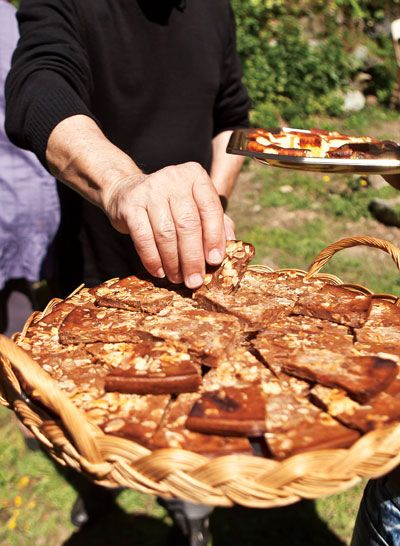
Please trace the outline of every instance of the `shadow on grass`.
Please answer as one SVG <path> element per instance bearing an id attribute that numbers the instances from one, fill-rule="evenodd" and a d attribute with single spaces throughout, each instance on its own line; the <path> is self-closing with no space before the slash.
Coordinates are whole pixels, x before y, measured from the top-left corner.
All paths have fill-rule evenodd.
<path id="1" fill-rule="evenodd" d="M 118 510 L 102 518 L 101 521 L 91 524 L 86 525 L 78 531 L 74 533 L 64 542 L 63 546 L 161 546 L 165 544 L 170 528 L 166 523 L 159 519 L 140 514 L 136 515 L 127 514 L 122 510 Z"/>
<path id="2" fill-rule="evenodd" d="M 211 527 L 214 546 L 347 546 L 319 518 L 312 501 L 304 501 L 290 507 L 266 510 L 254 510 L 237 507 L 230 509 L 215 509 L 211 519 Z M 62 546 L 165 546 L 170 527 L 161 520 L 144 515 L 130 515 L 121 510 L 112 512 L 95 524 L 86 526 L 72 535 Z"/>
<path id="3" fill-rule="evenodd" d="M 325 522 L 320 519 L 313 501 L 303 501 L 288 507 L 265 510 L 236 507 L 231 509 L 215 509 L 212 522 L 213 546 L 343 546 L 347 545 L 329 529 Z"/>

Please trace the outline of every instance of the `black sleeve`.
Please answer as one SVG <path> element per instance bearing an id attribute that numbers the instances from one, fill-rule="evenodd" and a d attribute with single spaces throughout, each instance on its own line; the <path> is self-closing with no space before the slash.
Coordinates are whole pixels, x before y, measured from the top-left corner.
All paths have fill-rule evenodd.
<path id="1" fill-rule="evenodd" d="M 6 131 L 11 141 L 19 146 L 33 151 L 46 167 L 45 155 L 48 139 L 52 130 L 62 120 L 73 115 L 82 114 L 93 117 L 90 111 L 90 97 L 92 85 L 91 73 L 87 55 L 80 34 L 80 25 L 74 0 L 22 0 L 17 16 L 20 30 L 20 39 L 13 56 L 12 67 L 6 81 Z"/>
<path id="2" fill-rule="evenodd" d="M 236 33 L 234 13 L 230 7 L 229 36 L 223 65 L 221 85 L 216 100 L 214 111 L 214 136 L 223 131 L 249 126 L 249 114 L 250 102 L 247 91 L 242 81 L 242 73 L 240 61 L 236 48 Z"/>

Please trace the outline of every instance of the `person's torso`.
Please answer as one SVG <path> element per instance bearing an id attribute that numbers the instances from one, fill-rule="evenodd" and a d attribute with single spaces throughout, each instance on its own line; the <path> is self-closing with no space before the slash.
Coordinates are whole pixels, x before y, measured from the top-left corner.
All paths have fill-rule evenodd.
<path id="1" fill-rule="evenodd" d="M 227 0 L 188 0 L 186 7 L 181 10 L 173 6 L 169 0 L 96 0 L 96 3 L 76 2 L 82 24 L 82 33 L 92 72 L 93 84 L 91 107 L 108 138 L 134 158 L 145 172 L 152 172 L 167 165 L 196 160 L 209 170 L 211 159 L 211 143 L 213 131 L 213 111 L 216 97 L 220 86 L 225 49 L 229 38 L 229 4 Z"/>

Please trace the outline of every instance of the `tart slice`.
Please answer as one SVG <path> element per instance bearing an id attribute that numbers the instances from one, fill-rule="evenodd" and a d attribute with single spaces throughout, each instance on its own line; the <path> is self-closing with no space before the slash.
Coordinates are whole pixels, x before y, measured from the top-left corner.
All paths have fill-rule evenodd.
<path id="1" fill-rule="evenodd" d="M 107 366 L 108 370 L 105 380 L 105 390 L 134 394 L 176 394 L 182 392 L 192 392 L 197 390 L 201 383 L 200 365 L 188 352 L 185 346 L 173 342 L 157 341 L 143 341 L 138 343 L 100 344 L 87 345 L 87 350 L 96 356 L 96 361 Z"/>
<path id="2" fill-rule="evenodd" d="M 355 330 L 356 339 L 357 341 L 356 346 L 359 350 L 366 351 L 372 351 L 376 353 L 383 353 L 400 362 L 400 308 L 393 303 L 382 299 L 380 300 L 374 300 L 369 315 L 368 319 L 362 328 Z"/>
<path id="3" fill-rule="evenodd" d="M 62 344 L 105 342 L 135 342 L 153 337 L 149 334 L 146 334 L 141 326 L 143 322 L 145 315 L 139 311 L 130 311 L 123 309 L 119 309 L 100 307 L 93 305 L 88 305 L 73 309 L 66 317 L 60 326 L 59 339 Z"/>
<path id="4" fill-rule="evenodd" d="M 104 394 L 101 398 L 89 399 L 85 396 L 77 397 L 73 400 L 77 406 L 85 412 L 89 421 L 99 426 L 103 431 L 107 433 L 136 441 L 144 446 L 148 446 L 150 439 L 159 425 L 170 400 L 170 395 L 149 395 L 145 396 L 124 394 L 114 392 Z"/>
<path id="5" fill-rule="evenodd" d="M 313 317 L 327 320 L 355 328 L 361 327 L 366 321 L 368 317 L 372 302 L 372 297 L 353 292 L 339 286 L 331 285 L 326 285 L 316 292 L 310 292 L 301 296 L 298 301 L 293 311 L 294 314 Z"/>
<path id="6" fill-rule="evenodd" d="M 400 399 L 385 392 L 380 393 L 364 404 L 360 404 L 349 397 L 343 390 L 324 387 L 321 385 L 315 385 L 311 391 L 312 400 L 340 422 L 350 427 L 363 432 L 379 428 L 389 423 L 400 419 Z M 399 390 L 399 380 L 394 380 L 397 385 L 397 390 Z"/>
<path id="7" fill-rule="evenodd" d="M 227 242 L 226 249 L 226 255 L 220 266 L 212 273 L 206 275 L 203 285 L 199 288 L 197 292 L 205 292 L 208 290 L 216 289 L 226 293 L 231 293 L 237 288 L 250 260 L 255 256 L 255 249 L 253 245 L 240 241 L 232 240 Z"/>
<path id="8" fill-rule="evenodd" d="M 283 459 L 294 454 L 315 449 L 321 449 L 345 447 L 349 446 L 359 437 L 358 433 L 340 424 L 327 414 L 314 406 L 305 398 L 297 396 L 283 384 L 271 379 L 262 382 L 263 391 L 266 402 L 266 432 L 264 436 L 271 456 L 277 459 Z"/>
<path id="9" fill-rule="evenodd" d="M 244 438 L 222 436 L 207 434 L 203 434 L 189 430 L 186 426 L 186 416 L 199 398 L 199 394 L 193 393 L 191 394 L 180 394 L 176 400 L 171 403 L 166 412 L 159 428 L 151 439 L 151 445 L 153 449 L 164 448 L 180 448 L 196 452 L 207 456 L 214 457 L 232 454 L 251 454 L 252 450 L 248 440 Z"/>
<path id="10" fill-rule="evenodd" d="M 140 279 L 134 275 L 120 280 L 110 285 L 100 285 L 92 290 L 96 298 L 97 304 L 101 306 L 121 308 L 122 309 L 130 309 L 142 311 L 149 313 L 157 313 L 172 302 L 174 295 L 172 291 L 157 287 L 149 281 Z"/>

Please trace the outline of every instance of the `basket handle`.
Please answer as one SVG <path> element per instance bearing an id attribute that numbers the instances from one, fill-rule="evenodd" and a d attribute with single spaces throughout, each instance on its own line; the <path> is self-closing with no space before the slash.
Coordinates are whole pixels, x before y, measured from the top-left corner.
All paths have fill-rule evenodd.
<path id="1" fill-rule="evenodd" d="M 60 417 L 68 432 L 73 439 L 79 451 L 86 459 L 92 463 L 98 463 L 103 462 L 102 458 L 94 440 L 90 426 L 81 412 L 57 386 L 54 382 L 31 357 L 31 356 L 12 341 L 3 335 L 0 335 L 0 353 L 10 361 L 12 367 L 16 369 L 28 384 L 39 394 L 39 398 L 53 411 Z"/>
<path id="2" fill-rule="evenodd" d="M 362 245 L 380 249 L 386 252 L 391 256 L 397 267 L 400 271 L 400 249 L 388 241 L 373 237 L 359 236 L 344 238 L 336 242 L 331 244 L 321 251 L 311 264 L 305 278 L 309 278 L 317 274 L 326 263 L 338 252 L 346 248 Z M 396 305 L 400 305 L 400 298 L 398 298 L 396 304 Z"/>

